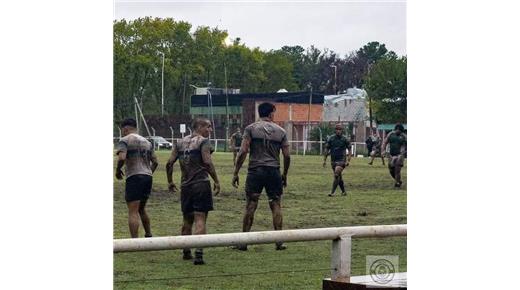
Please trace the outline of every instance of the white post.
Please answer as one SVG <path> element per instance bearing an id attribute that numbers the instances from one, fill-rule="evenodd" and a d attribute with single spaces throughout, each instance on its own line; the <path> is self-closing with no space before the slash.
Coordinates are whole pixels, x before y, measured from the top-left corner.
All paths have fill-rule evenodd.
<path id="1" fill-rule="evenodd" d="M 332 241 L 331 262 L 331 281 L 350 282 L 351 268 L 351 235 L 343 235 L 338 238 Z"/>
<path id="2" fill-rule="evenodd" d="M 119 138 L 123 137 L 122 136 L 122 133 L 120 128 L 118 128 L 119 132 Z"/>
<path id="3" fill-rule="evenodd" d="M 152 132 L 153 135 L 151 136 L 155 136 L 155 129 L 152 127 L 151 126 Z"/>
<path id="4" fill-rule="evenodd" d="M 215 140 L 215 152 L 216 150 L 217 145 L 216 134 L 216 130 L 215 126 L 213 113 L 212 98 L 212 94 L 211 94 L 209 86 L 208 87 L 207 91 L 208 97 L 208 102 L 210 111 L 212 128 L 213 128 L 213 136 Z"/>
<path id="5" fill-rule="evenodd" d="M 298 136 L 298 132 L 297 128 L 293 126 L 295 128 L 296 138 L 296 155 L 298 155 L 299 150 L 298 145 L 298 141 L 299 137 Z"/>
<path id="6" fill-rule="evenodd" d="M 172 127 L 171 126 L 169 127 L 171 131 L 171 141 L 173 146 L 174 143 L 174 131 Z"/>
<path id="7" fill-rule="evenodd" d="M 307 145 L 307 130 L 306 126 L 304 126 L 303 135 L 302 137 L 305 139 L 303 145 L 304 146 L 303 150 L 303 154 L 304 156 L 306 155 Z"/>

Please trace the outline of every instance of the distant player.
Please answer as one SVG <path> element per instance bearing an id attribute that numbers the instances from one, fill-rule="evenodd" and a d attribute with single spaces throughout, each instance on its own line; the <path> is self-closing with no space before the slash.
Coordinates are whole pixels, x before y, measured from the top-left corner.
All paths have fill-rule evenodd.
<path id="1" fill-rule="evenodd" d="M 236 158 L 241 146 L 242 141 L 242 137 L 243 138 L 241 133 L 240 128 L 237 128 L 235 133 L 232 134 L 230 138 L 230 149 L 232 150 L 233 154 L 233 163 L 235 166 L 236 162 Z"/>
<path id="2" fill-rule="evenodd" d="M 132 238 L 138 238 L 139 219 L 142 222 L 145 233 L 145 237 L 152 237 L 150 220 L 145 209 L 146 204 L 151 192 L 152 184 L 152 176 L 158 164 L 154 151 L 153 145 L 143 137 L 137 134 L 137 124 L 134 119 L 128 118 L 121 123 L 122 137 L 118 144 L 116 153 L 118 157 L 116 172 L 116 178 L 120 181 L 126 173 L 125 190 L 125 198 L 128 209 L 128 221 L 130 234 Z M 123 166 L 125 166 L 125 174 L 121 171 Z"/>
<path id="3" fill-rule="evenodd" d="M 367 154 L 369 158 L 371 154 L 371 153 L 373 150 L 373 139 L 371 134 L 365 141 L 365 142 L 367 148 L 367 152 L 368 152 Z"/>
<path id="4" fill-rule="evenodd" d="M 193 133 L 185 137 L 173 147 L 171 155 L 167 163 L 166 168 L 168 184 L 171 191 L 176 191 L 177 188 L 173 180 L 173 167 L 176 161 L 179 160 L 181 171 L 181 208 L 183 215 L 183 223 L 181 235 L 191 235 L 193 224 L 195 224 L 195 229 L 193 234 L 197 235 L 202 234 L 206 234 L 206 223 L 208 212 L 213 210 L 213 200 L 210 181 L 208 174 L 213 178 L 215 195 L 218 195 L 220 191 L 220 186 L 217 174 L 210 155 L 213 151 L 208 138 L 212 130 L 210 121 L 204 118 L 197 118 L 192 122 Z M 203 257 L 203 248 L 198 248 L 195 252 L 195 258 L 192 262 L 196 265 L 204 264 Z M 183 249 L 183 259 L 188 260 L 193 259 L 190 248 Z"/>
<path id="5" fill-rule="evenodd" d="M 377 131 L 372 132 L 374 133 L 370 137 L 372 141 L 373 146 L 372 147 L 372 151 L 370 152 L 371 160 L 371 161 L 367 164 L 372 165 L 375 158 L 375 157 L 380 156 L 382 161 L 382 164 L 385 165 L 384 156 L 384 154 L 382 154 L 381 147 L 382 139 L 378 136 L 380 135 L 376 133 Z"/>
<path id="6" fill-rule="evenodd" d="M 266 189 L 270 208 L 272 212 L 273 225 L 275 230 L 281 230 L 283 219 L 281 205 L 281 199 L 283 192 L 283 187 L 287 187 L 287 175 L 290 164 L 290 152 L 286 132 L 283 128 L 272 122 L 276 108 L 272 103 L 261 103 L 258 108 L 260 120 L 246 127 L 244 131 L 243 141 L 240 150 L 238 154 L 232 181 L 232 185 L 237 189 L 239 184 L 239 171 L 249 152 L 249 164 L 245 187 L 246 195 L 246 207 L 243 219 L 243 232 L 249 232 L 252 226 L 255 212 L 257 208 L 259 198 L 264 188 Z M 283 174 L 280 174 L 280 161 L 279 159 L 281 149 L 284 159 L 284 167 Z M 276 250 L 283 250 L 287 248 L 281 242 L 276 242 Z M 235 248 L 243 251 L 247 250 L 247 245 L 241 245 Z"/>
<path id="7" fill-rule="evenodd" d="M 402 184 L 401 175 L 401 169 L 403 166 L 407 148 L 407 138 L 404 132 L 404 128 L 401 124 L 397 124 L 394 129 L 385 139 L 381 148 L 383 153 L 388 143 L 389 145 L 388 167 L 390 174 L 394 179 L 396 188 L 400 188 Z"/>
<path id="8" fill-rule="evenodd" d="M 341 124 L 336 124 L 335 129 L 335 134 L 328 137 L 326 143 L 324 154 L 323 168 L 325 167 L 327 158 L 330 153 L 331 157 L 331 166 L 333 171 L 334 177 L 333 184 L 331 192 L 328 196 L 332 196 L 334 195 L 338 185 L 340 186 L 342 196 L 347 194 L 342 177 L 342 173 L 345 167 L 349 165 L 350 159 L 351 161 L 350 143 L 347 139 L 343 134 L 343 128 Z M 348 159 L 346 153 L 348 149 Z"/>

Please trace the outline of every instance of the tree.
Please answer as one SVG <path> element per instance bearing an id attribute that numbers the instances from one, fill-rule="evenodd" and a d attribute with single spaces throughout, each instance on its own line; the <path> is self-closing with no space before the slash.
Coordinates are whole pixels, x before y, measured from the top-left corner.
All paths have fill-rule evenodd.
<path id="1" fill-rule="evenodd" d="M 293 65 L 287 55 L 280 51 L 271 51 L 266 53 L 264 57 L 265 63 L 264 61 L 263 69 L 265 77 L 265 80 L 261 87 L 261 91 L 268 92 L 275 92 L 280 89 L 284 88 L 290 91 L 297 90 L 297 85 L 294 81 L 292 73 L 293 71 Z"/>
<path id="2" fill-rule="evenodd" d="M 368 43 L 358 50 L 357 53 L 358 57 L 364 59 L 369 63 L 374 63 L 385 56 L 385 55 L 388 51 L 385 46 L 385 44 L 381 44 L 378 42 L 374 41 Z"/>
<path id="3" fill-rule="evenodd" d="M 381 123 L 395 123 L 397 122 L 406 123 L 407 119 L 407 57 L 398 58 L 394 55 L 390 55 L 380 60 L 375 63 L 366 78 L 366 87 L 367 92 L 372 99 L 372 107 L 377 121 Z"/>

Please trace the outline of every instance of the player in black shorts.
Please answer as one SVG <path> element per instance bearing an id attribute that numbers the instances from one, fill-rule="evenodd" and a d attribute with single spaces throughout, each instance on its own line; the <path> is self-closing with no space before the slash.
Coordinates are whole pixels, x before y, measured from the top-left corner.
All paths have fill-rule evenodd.
<path id="1" fill-rule="evenodd" d="M 335 129 L 335 134 L 328 137 L 326 143 L 324 154 L 323 168 L 326 164 L 327 157 L 330 153 L 331 157 L 331 165 L 334 175 L 333 185 L 329 197 L 334 195 L 338 185 L 342 192 L 342 196 L 347 194 L 345 189 L 344 182 L 342 178 L 342 173 L 345 167 L 348 166 L 351 158 L 350 147 L 350 143 L 347 139 L 343 134 L 343 128 L 341 124 L 336 124 Z M 348 159 L 346 153 L 346 152 L 348 149 Z"/>
<path id="2" fill-rule="evenodd" d="M 145 230 L 145 237 L 152 237 L 150 220 L 145 209 L 146 203 L 151 192 L 152 184 L 152 175 L 158 164 L 157 159 L 153 150 L 153 145 L 143 137 L 137 134 L 137 122 L 133 119 L 129 118 L 124 120 L 121 125 L 122 133 L 123 136 L 118 144 L 117 153 L 118 159 L 116 171 L 116 178 L 120 180 L 123 178 L 122 166 L 125 166 L 126 179 L 125 186 L 125 198 L 128 208 L 128 221 L 131 238 L 138 238 L 139 219 L 141 221 Z"/>
<path id="3" fill-rule="evenodd" d="M 232 181 L 232 185 L 237 189 L 239 184 L 239 178 L 238 173 L 249 152 L 249 164 L 245 187 L 246 195 L 246 207 L 243 220 L 243 232 L 249 232 L 252 226 L 255 212 L 257 208 L 259 198 L 264 188 L 266 189 L 273 220 L 274 230 L 281 230 L 283 218 L 281 207 L 281 197 L 283 193 L 283 189 L 287 184 L 287 175 L 290 164 L 290 155 L 289 146 L 285 130 L 272 121 L 275 113 L 275 106 L 270 103 L 261 103 L 258 108 L 260 120 L 246 127 L 244 131 L 243 139 L 240 150 L 238 154 Z M 280 162 L 279 158 L 280 150 L 282 151 L 284 158 L 284 169 L 283 174 L 280 174 Z M 276 242 L 276 250 L 283 250 L 287 248 L 281 242 Z M 235 248 L 241 250 L 247 250 L 247 245 L 241 245 Z"/>
<path id="4" fill-rule="evenodd" d="M 407 137 L 404 131 L 404 126 L 401 124 L 396 124 L 393 131 L 389 133 L 385 139 L 381 148 L 382 152 L 386 147 L 388 143 L 390 151 L 388 157 L 388 166 L 389 172 L 392 177 L 395 181 L 394 188 L 400 188 L 402 184 L 401 175 L 401 170 L 404 165 L 404 161 L 407 150 Z"/>
<path id="5" fill-rule="evenodd" d="M 194 130 L 193 134 L 186 136 L 174 146 L 166 167 L 168 183 L 170 191 L 176 191 L 177 188 L 173 181 L 173 166 L 177 160 L 179 160 L 181 171 L 181 208 L 183 215 L 183 224 L 181 232 L 182 235 L 191 235 L 193 226 L 195 225 L 194 235 L 206 234 L 206 223 L 208 212 L 213 210 L 213 201 L 210 181 L 208 175 L 209 174 L 212 178 L 214 182 L 214 191 L 217 196 L 220 191 L 219 181 L 211 157 L 213 150 L 208 139 L 209 135 L 212 130 L 209 120 L 202 118 L 196 118 L 193 122 L 192 126 Z M 192 262 L 196 265 L 204 264 L 202 247 L 195 250 L 195 258 Z M 183 249 L 183 259 L 188 260 L 193 259 L 190 248 Z"/>
<path id="6" fill-rule="evenodd" d="M 231 135 L 230 140 L 230 149 L 232 150 L 233 154 L 233 163 L 235 166 L 236 162 L 236 158 L 241 146 L 242 140 L 243 137 L 241 133 L 240 128 L 237 128 L 236 132 Z"/>

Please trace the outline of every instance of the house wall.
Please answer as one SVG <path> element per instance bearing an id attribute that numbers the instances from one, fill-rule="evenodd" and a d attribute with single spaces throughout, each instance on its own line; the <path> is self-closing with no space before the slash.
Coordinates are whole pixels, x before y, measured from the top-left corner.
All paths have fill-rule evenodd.
<path id="1" fill-rule="evenodd" d="M 335 103 L 331 103 L 325 102 L 323 105 L 323 115 L 322 120 L 328 122 L 338 122 L 345 121 L 349 122 L 358 121 L 364 120 L 366 116 L 366 103 L 364 99 L 346 99 Z"/>
<path id="2" fill-rule="evenodd" d="M 276 109 L 274 120 L 276 122 L 283 122 L 287 121 L 300 122 L 307 122 L 309 118 L 308 114 L 309 112 L 309 104 L 275 103 Z M 319 104 L 312 104 L 310 110 L 310 122 L 321 122 L 322 115 L 323 111 L 323 106 Z"/>

